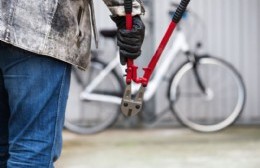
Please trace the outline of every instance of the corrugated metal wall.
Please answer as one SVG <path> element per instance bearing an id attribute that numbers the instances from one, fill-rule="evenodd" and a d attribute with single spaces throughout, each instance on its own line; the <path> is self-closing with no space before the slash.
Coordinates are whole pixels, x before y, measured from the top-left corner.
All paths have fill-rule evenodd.
<path id="1" fill-rule="evenodd" d="M 214 55 L 221 57 L 229 61 L 240 71 L 244 78 L 247 89 L 247 100 L 246 107 L 240 120 L 241 123 L 260 123 L 260 91 L 259 87 L 260 83 L 260 46 L 259 48 L 260 40 L 260 35 L 259 31 L 260 27 L 260 0 L 193 0 L 191 3 L 190 8 L 196 11 L 198 14 L 204 21 L 206 25 L 206 38 L 204 42 L 206 50 Z M 153 0 L 154 6 L 152 11 L 154 16 L 152 19 L 154 27 L 154 33 L 150 36 L 155 38 L 155 41 L 153 45 L 154 49 L 158 44 L 162 35 L 168 24 L 169 19 L 168 14 L 170 0 Z M 109 20 L 108 14 L 109 12 L 101 0 L 95 2 L 97 17 L 97 22 L 99 29 L 109 27 L 114 27 L 113 23 Z"/>
<path id="2" fill-rule="evenodd" d="M 204 42 L 206 45 L 205 47 L 208 52 L 225 59 L 230 62 L 239 70 L 243 77 L 246 84 L 247 92 L 247 101 L 246 106 L 240 121 L 242 123 L 260 123 L 260 87 L 259 89 L 260 81 L 260 70 L 259 66 L 260 62 L 260 36 L 259 32 L 260 26 L 260 22 L 259 18 L 260 14 L 260 0 L 194 0 L 191 3 L 190 8 L 196 11 L 200 17 L 204 19 L 205 24 L 207 28 L 205 33 L 207 38 Z M 160 24 L 155 24 L 156 42 L 158 43 L 161 37 L 161 33 L 162 27 L 167 27 L 168 21 L 166 12 L 169 8 L 170 1 L 168 0 L 161 1 L 155 0 L 155 22 L 160 21 Z"/>
<path id="3" fill-rule="evenodd" d="M 196 0 L 197 3 L 193 2 L 193 8 L 199 12 L 201 16 L 205 16 L 208 29 L 207 33 L 208 37 L 207 41 L 208 45 L 207 48 L 210 53 L 214 53 L 226 59 L 232 63 L 238 68 L 242 75 L 246 84 L 247 92 L 247 103 L 241 121 L 248 123 L 260 122 L 260 114 L 259 110 L 260 96 L 259 82 L 260 72 L 259 66 L 260 60 L 259 58 L 260 54 L 259 44 L 260 40 L 260 36 L 259 32 L 260 26 L 259 18 L 260 14 L 260 0 L 212 0 L 214 1 Z"/>

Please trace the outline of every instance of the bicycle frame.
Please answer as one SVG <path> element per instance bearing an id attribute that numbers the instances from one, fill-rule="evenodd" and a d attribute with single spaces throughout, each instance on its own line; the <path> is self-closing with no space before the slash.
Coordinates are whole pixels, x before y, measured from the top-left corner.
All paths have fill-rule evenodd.
<path id="1" fill-rule="evenodd" d="M 161 61 L 158 65 L 157 67 L 158 71 L 155 71 L 154 75 L 146 89 L 146 91 L 144 95 L 144 101 L 148 101 L 149 100 L 153 97 L 156 92 L 157 89 L 162 81 L 164 76 L 167 72 L 179 52 L 184 52 L 189 51 L 189 47 L 185 34 L 180 30 L 178 30 L 175 34 L 175 39 L 167 53 L 162 56 L 162 60 Z M 88 100 L 104 102 L 117 104 L 120 105 L 121 103 L 122 98 L 121 97 L 106 95 L 92 93 L 95 89 L 103 80 L 110 72 L 118 66 L 120 66 L 119 55 L 119 51 L 117 51 L 116 57 L 112 60 L 110 62 L 95 78 L 84 90 L 79 97 L 83 100 Z M 134 84 L 132 89 L 135 94 L 138 91 L 139 87 L 138 85 Z M 125 67 L 121 65 L 122 71 L 123 74 L 125 71 Z"/>
<path id="2" fill-rule="evenodd" d="M 117 50 L 116 58 L 107 64 L 97 60 L 94 68 L 99 67 L 99 74 L 93 74 L 94 78 L 81 94 L 81 99 L 87 100 L 86 103 L 90 100 L 104 102 L 115 107 L 113 110 L 108 110 L 107 106 L 102 105 L 98 111 L 110 117 L 98 115 L 90 122 L 90 126 L 81 124 L 83 117 L 71 122 L 67 122 L 68 128 L 80 133 L 91 133 L 105 129 L 113 123 L 117 118 L 119 114 L 117 110 L 121 103 L 121 110 L 124 115 L 129 117 L 138 114 L 142 109 L 144 101 L 149 101 L 155 94 L 158 88 L 160 89 L 162 81 L 166 75 L 168 76 L 172 63 L 176 58 L 179 52 L 184 52 L 188 58 L 167 81 L 169 85 L 168 90 L 168 96 L 169 106 L 159 113 L 155 114 L 151 119 L 157 119 L 164 115 L 169 109 L 176 114 L 176 118 L 185 125 L 197 131 L 206 132 L 211 132 L 220 130 L 232 124 L 238 117 L 244 106 L 246 93 L 244 84 L 240 74 L 231 64 L 221 59 L 205 54 L 199 54 L 195 51 L 191 52 L 185 35 L 182 31 L 177 29 L 175 40 L 165 54 L 161 55 L 167 44 L 171 35 L 183 12 L 190 0 L 182 0 L 174 16 L 178 16 L 176 22 L 175 17 L 171 20 L 175 23 L 170 25 L 156 52 L 152 58 L 147 68 L 144 68 L 144 76 L 140 78 L 137 75 L 137 66 L 135 66 L 133 60 L 127 60 L 127 66 L 126 87 L 122 100 L 117 91 L 118 89 L 107 91 L 107 95 L 103 95 L 101 91 L 97 93 L 99 85 L 105 80 L 106 75 L 112 75 L 115 79 L 116 84 L 121 85 L 117 88 L 122 88 L 120 81 L 118 75 L 115 71 L 120 64 L 119 57 L 119 51 Z M 213 114 L 215 109 L 213 105 L 222 105 L 224 109 L 219 110 L 223 116 L 218 115 L 216 119 L 211 118 L 207 119 L 207 114 Z M 158 61 L 161 56 L 163 56 L 152 79 L 147 85 L 153 71 Z M 225 77 L 220 81 L 223 86 L 215 82 L 217 76 Z M 224 98 L 228 98 L 223 105 L 218 103 Z M 125 74 L 125 67 L 122 67 L 122 75 Z M 207 106 L 198 109 L 193 107 L 201 107 L 202 104 Z M 235 82 L 235 85 L 228 83 L 227 78 L 231 82 Z M 237 101 L 233 101 L 233 97 L 238 97 Z M 111 36 L 102 33 L 106 38 Z M 219 88 L 226 90 L 224 94 Z M 210 75 L 212 71 L 217 75 Z M 209 69 L 209 66 L 218 68 Z M 187 101 L 188 105 L 183 103 L 183 101 Z M 226 106 L 232 102 L 231 107 Z M 190 73 L 195 79 L 190 78 Z M 231 114 L 225 114 L 231 110 Z M 92 124 L 92 121 L 99 121 Z M 199 115 L 199 110 L 203 111 Z M 139 88 L 138 84 L 142 84 Z M 178 108 L 182 106 L 186 108 Z M 196 89 L 196 84 L 199 90 Z M 232 87 L 227 89 L 227 86 Z M 232 76 L 225 76 L 229 74 Z M 108 114 L 107 112 L 113 112 Z"/>

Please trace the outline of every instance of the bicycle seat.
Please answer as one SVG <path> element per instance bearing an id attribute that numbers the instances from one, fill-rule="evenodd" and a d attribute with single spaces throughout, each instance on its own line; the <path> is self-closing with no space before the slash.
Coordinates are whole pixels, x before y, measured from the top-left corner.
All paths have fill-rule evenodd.
<path id="1" fill-rule="evenodd" d="M 115 38 L 117 34 L 117 30 L 116 29 L 112 29 L 108 30 L 109 29 L 103 29 L 105 30 L 101 30 L 100 33 L 103 37 L 110 38 Z"/>

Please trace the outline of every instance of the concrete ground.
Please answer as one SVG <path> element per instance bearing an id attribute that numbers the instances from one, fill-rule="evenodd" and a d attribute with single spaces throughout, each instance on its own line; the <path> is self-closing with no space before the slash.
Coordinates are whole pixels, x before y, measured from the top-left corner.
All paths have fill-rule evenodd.
<path id="1" fill-rule="evenodd" d="M 106 131 L 96 135 L 77 135 L 64 131 L 64 145 L 62 154 L 60 159 L 56 164 L 56 168 L 260 168 L 260 127 L 233 127 L 217 133 L 205 134 L 194 132 L 183 128 L 163 129 L 129 130 L 119 130 L 115 129 Z"/>

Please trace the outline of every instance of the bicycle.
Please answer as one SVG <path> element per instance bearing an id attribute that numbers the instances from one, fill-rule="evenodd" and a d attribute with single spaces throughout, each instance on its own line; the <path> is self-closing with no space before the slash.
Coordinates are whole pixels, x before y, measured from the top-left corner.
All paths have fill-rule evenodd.
<path id="1" fill-rule="evenodd" d="M 170 74 L 170 78 L 167 80 L 168 86 L 166 98 L 167 97 L 171 111 L 181 123 L 196 131 L 205 132 L 212 132 L 221 130 L 229 126 L 235 122 L 241 113 L 244 107 L 246 98 L 246 92 L 244 83 L 242 78 L 238 71 L 229 63 L 224 60 L 212 56 L 207 54 L 199 54 L 195 51 L 192 51 L 187 41 L 187 38 L 181 28 L 179 27 L 175 34 L 175 39 L 172 43 L 170 48 L 164 55 L 147 88 L 144 97 L 144 102 L 148 102 L 153 97 L 160 86 L 161 82 L 165 80 L 165 76 Z M 91 65 L 87 73 L 85 74 L 86 82 L 81 82 L 85 90 L 81 93 L 80 98 L 87 108 L 76 116 L 67 114 L 65 121 L 65 127 L 73 132 L 81 134 L 90 134 L 102 131 L 115 123 L 119 115 L 121 100 L 123 93 L 124 83 L 121 77 L 124 73 L 124 67 L 121 66 L 122 72 L 120 75 L 116 69 L 120 67 L 119 58 L 119 52 L 117 49 L 116 56 L 109 63 L 102 62 L 97 56 L 93 56 Z M 186 60 L 173 72 L 170 71 L 172 63 L 180 53 L 184 53 Z M 104 30 L 100 32 L 103 37 L 115 39 L 116 34 L 116 30 Z M 215 107 L 220 108 L 222 112 L 213 118 L 209 117 L 217 110 L 211 108 Z M 135 93 L 139 90 L 135 85 L 132 89 Z M 76 77 L 80 82 L 80 76 L 73 70 Z M 221 106 L 221 102 L 225 102 L 225 107 Z M 108 85 L 102 81 L 110 81 Z M 223 88 L 220 84 L 225 85 Z"/>

